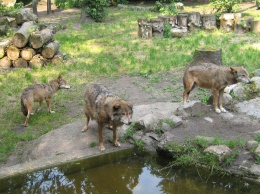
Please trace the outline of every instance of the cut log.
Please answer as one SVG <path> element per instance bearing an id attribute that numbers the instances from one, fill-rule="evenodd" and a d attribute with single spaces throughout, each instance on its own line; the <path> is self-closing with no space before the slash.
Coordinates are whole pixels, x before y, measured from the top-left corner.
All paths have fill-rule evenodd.
<path id="1" fill-rule="evenodd" d="M 201 16 L 199 12 L 192 12 L 188 14 L 188 24 L 187 24 L 190 31 L 194 31 L 200 28 L 201 26 Z"/>
<path id="2" fill-rule="evenodd" d="M 138 36 L 142 38 L 149 39 L 153 38 L 152 37 L 152 27 L 151 23 L 148 23 L 148 20 L 145 18 L 139 18 L 138 21 Z"/>
<path id="3" fill-rule="evenodd" d="M 251 31 L 255 33 L 259 33 L 260 31 L 260 20 L 254 21 L 256 20 L 250 22 L 251 26 Z"/>
<path id="4" fill-rule="evenodd" d="M 242 33 L 246 33 L 250 30 L 251 26 L 251 20 L 252 22 L 254 18 L 252 17 L 249 17 L 245 18 L 239 22 L 235 24 L 235 33 L 242 34 Z"/>
<path id="5" fill-rule="evenodd" d="M 28 67 L 28 63 L 25 59 L 21 58 L 17 58 L 19 59 L 13 61 L 13 66 L 16 68 L 27 68 Z"/>
<path id="6" fill-rule="evenodd" d="M 189 65 L 189 66 L 200 65 L 202 63 L 212 63 L 216 65 L 222 65 L 222 49 L 218 49 L 210 47 L 200 47 L 196 49 L 195 48 L 195 52 L 193 56 L 193 60 Z"/>
<path id="7" fill-rule="evenodd" d="M 24 8 L 23 8 L 19 10 L 16 15 L 15 20 L 16 18 L 16 23 L 19 25 L 25 22 L 32 21 L 38 22 L 38 16 L 34 14 L 33 13 L 30 9 Z"/>
<path id="8" fill-rule="evenodd" d="M 221 14 L 221 15 L 219 19 L 220 19 L 220 29 L 226 32 L 229 32 L 234 30 L 234 26 L 241 21 L 242 15 L 241 13 L 225 13 Z"/>
<path id="9" fill-rule="evenodd" d="M 24 60 L 29 61 L 31 60 L 36 53 L 34 49 L 30 48 L 24 48 L 23 50 L 22 48 L 21 55 L 21 56 Z"/>
<path id="10" fill-rule="evenodd" d="M 212 30 L 217 29 L 216 22 L 216 15 L 214 14 L 206 14 L 201 16 L 202 22 L 202 27 L 206 30 Z"/>
<path id="11" fill-rule="evenodd" d="M 151 21 L 150 22 L 152 26 L 152 35 L 155 36 L 161 36 L 159 37 L 163 36 L 164 26 L 164 21 L 162 19 L 158 18 L 153 18 L 149 20 Z"/>
<path id="12" fill-rule="evenodd" d="M 54 41 L 49 43 L 45 46 L 44 47 L 41 52 L 42 56 L 47 59 L 51 59 L 57 52 L 59 50 L 60 44 L 58 41 Z"/>
<path id="13" fill-rule="evenodd" d="M 2 42 L 0 42 L 0 59 L 4 57 L 5 55 L 6 48 L 10 45 L 10 40 L 6 40 Z"/>
<path id="14" fill-rule="evenodd" d="M 0 25 L 7 25 L 8 24 L 8 20 L 6 16 L 2 17 L 0 17 Z"/>
<path id="15" fill-rule="evenodd" d="M 58 65 L 62 63 L 63 61 L 64 56 L 60 53 L 57 54 L 51 59 L 51 63 L 55 65 Z"/>
<path id="16" fill-rule="evenodd" d="M 29 67 L 34 68 L 38 68 L 42 67 L 46 64 L 46 60 L 39 54 L 35 55 L 29 62 Z"/>
<path id="17" fill-rule="evenodd" d="M 6 53 L 7 51 L 7 57 L 11 60 L 17 60 L 19 58 L 20 54 L 20 50 L 16 47 L 12 45 L 8 47 Z"/>
<path id="18" fill-rule="evenodd" d="M 34 31 L 35 31 L 36 27 L 37 26 L 35 26 L 33 21 L 29 21 L 31 22 L 27 22 L 23 23 L 23 24 L 19 30 L 17 31 L 13 37 L 13 43 L 16 47 L 21 48 L 23 48 L 28 43 L 30 34 L 31 33 Z"/>
<path id="19" fill-rule="evenodd" d="M 174 39 L 175 37 L 179 38 L 183 37 L 188 31 L 187 32 L 187 28 L 181 28 L 183 29 L 177 28 L 172 28 L 170 32 L 171 32 L 171 35 Z"/>
<path id="20" fill-rule="evenodd" d="M 7 56 L 6 56 L 1 59 L 0 60 L 0 68 L 5 69 L 9 69 L 10 68 L 12 64 L 10 58 L 9 60 Z"/>
<path id="21" fill-rule="evenodd" d="M 42 47 L 43 45 L 52 40 L 53 35 L 51 30 L 49 29 L 43 29 L 43 30 L 31 33 L 30 36 L 30 37 L 29 41 L 32 48 L 37 49 Z"/>
<path id="22" fill-rule="evenodd" d="M 8 29 L 8 25 L 7 24 L 5 25 L 0 25 L 0 36 L 8 34 L 7 33 Z"/>
<path id="23" fill-rule="evenodd" d="M 184 12 L 182 13 L 178 13 L 177 18 L 177 25 L 181 28 L 187 28 L 188 22 L 188 13 Z"/>

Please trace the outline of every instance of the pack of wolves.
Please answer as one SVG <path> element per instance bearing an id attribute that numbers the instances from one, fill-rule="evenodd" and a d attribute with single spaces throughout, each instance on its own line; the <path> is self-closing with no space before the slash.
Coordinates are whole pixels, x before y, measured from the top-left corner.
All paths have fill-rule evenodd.
<path id="1" fill-rule="evenodd" d="M 99 146 L 99 150 L 104 151 L 105 149 L 103 138 L 103 128 L 106 126 L 110 126 L 113 130 L 113 140 L 115 146 L 120 147 L 117 137 L 117 128 L 123 124 L 130 125 L 133 113 L 133 105 L 130 103 L 109 92 L 104 86 L 97 84 L 88 84 L 85 91 L 84 98 L 85 105 L 84 110 L 86 121 L 82 130 L 82 132 L 88 131 L 88 126 L 90 119 L 94 120 L 98 123 Z M 215 112 L 219 113 L 222 112 L 227 112 L 222 104 L 224 90 L 226 86 L 240 82 L 245 83 L 251 83 L 248 73 L 244 67 L 231 67 L 219 66 L 212 64 L 206 63 L 201 65 L 191 66 L 185 69 L 183 80 L 184 89 L 183 96 L 184 105 L 187 101 L 190 93 L 196 86 L 212 90 L 213 96 L 213 104 Z M 24 126 L 28 126 L 29 117 L 33 114 L 33 108 L 34 102 L 39 102 L 40 106 L 34 113 L 38 112 L 42 107 L 42 102 L 46 101 L 49 113 L 54 113 L 51 109 L 51 104 L 52 96 L 60 89 L 69 89 L 70 87 L 60 74 L 59 77 L 47 83 L 37 84 L 25 88 L 21 96 L 21 109 L 26 118 Z"/>

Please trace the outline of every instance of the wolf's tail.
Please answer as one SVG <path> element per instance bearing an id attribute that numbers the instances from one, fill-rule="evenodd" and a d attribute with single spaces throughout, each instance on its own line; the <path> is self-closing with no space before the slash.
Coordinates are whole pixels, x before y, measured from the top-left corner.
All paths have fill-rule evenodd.
<path id="1" fill-rule="evenodd" d="M 28 110 L 23 101 L 23 99 L 21 99 L 21 110 L 24 115 L 27 116 L 28 112 Z"/>

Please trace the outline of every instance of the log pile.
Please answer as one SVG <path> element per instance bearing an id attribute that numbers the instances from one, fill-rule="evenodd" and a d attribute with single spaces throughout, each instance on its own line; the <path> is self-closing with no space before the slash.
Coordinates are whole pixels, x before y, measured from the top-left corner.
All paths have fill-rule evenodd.
<path id="1" fill-rule="evenodd" d="M 254 17 L 246 18 L 242 18 L 242 13 L 223 13 L 220 17 L 220 26 L 217 26 L 217 18 L 215 14 L 206 14 L 202 15 L 198 12 L 185 12 L 177 14 L 179 15 L 175 16 L 171 15 L 162 16 L 158 16 L 158 18 L 153 18 L 149 21 L 145 18 L 138 19 L 138 25 L 139 27 L 138 32 L 138 36 L 144 38 L 150 38 L 156 36 L 163 36 L 165 24 L 170 25 L 171 29 L 171 33 L 172 37 L 181 37 L 188 32 L 194 31 L 199 29 L 203 29 L 210 32 L 215 30 L 218 28 L 223 31 L 227 32 L 244 33 L 251 31 L 256 33 L 260 33 L 260 21 L 254 21 Z"/>
<path id="2" fill-rule="evenodd" d="M 15 16 L 16 24 L 19 28 L 16 31 L 12 37 L 6 40 L 0 40 L 0 69 L 4 69 L 13 68 L 41 67 L 50 63 L 55 64 L 60 64 L 63 60 L 63 55 L 59 51 L 60 43 L 53 39 L 53 35 L 59 30 L 57 26 L 49 25 L 41 25 L 37 23 L 38 19 L 37 16 L 27 9 L 20 9 Z M 0 32 L 1 30 L 1 24 L 0 26 Z M 1 17 L 0 20 L 1 23 Z"/>

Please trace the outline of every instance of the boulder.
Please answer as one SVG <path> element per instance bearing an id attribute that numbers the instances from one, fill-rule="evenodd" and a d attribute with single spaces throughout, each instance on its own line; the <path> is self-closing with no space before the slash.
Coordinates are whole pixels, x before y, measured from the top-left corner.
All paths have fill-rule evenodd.
<path id="1" fill-rule="evenodd" d="M 204 150 L 204 152 L 208 152 L 213 154 L 217 156 L 220 163 L 225 159 L 225 157 L 229 156 L 231 153 L 231 149 L 230 149 L 225 145 L 213 145 L 211 146 L 210 146 Z"/>

